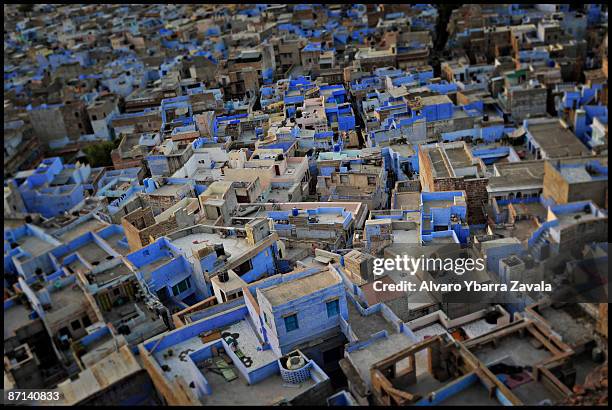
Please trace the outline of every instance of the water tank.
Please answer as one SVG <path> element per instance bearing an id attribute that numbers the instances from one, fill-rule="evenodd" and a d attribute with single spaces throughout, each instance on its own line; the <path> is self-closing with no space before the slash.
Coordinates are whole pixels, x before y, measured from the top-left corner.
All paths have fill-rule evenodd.
<path id="1" fill-rule="evenodd" d="M 292 214 L 294 217 L 298 216 L 299 211 L 298 208 L 294 207 L 292 210 Z"/>
<path id="2" fill-rule="evenodd" d="M 224 283 L 229 281 L 229 275 L 227 271 L 220 273 L 218 276 L 220 282 Z"/>
<path id="3" fill-rule="evenodd" d="M 303 357 L 301 356 L 290 356 L 287 360 L 286 365 L 287 369 L 292 370 L 296 370 L 301 368 L 305 366 L 305 361 Z"/>

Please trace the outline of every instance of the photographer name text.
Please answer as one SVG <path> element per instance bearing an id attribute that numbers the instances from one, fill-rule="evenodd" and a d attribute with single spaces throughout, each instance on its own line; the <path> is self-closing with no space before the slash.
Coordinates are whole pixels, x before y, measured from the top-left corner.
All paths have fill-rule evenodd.
<path id="1" fill-rule="evenodd" d="M 552 285 L 543 281 L 539 283 L 522 283 L 518 281 L 511 281 L 509 285 L 504 283 L 501 284 L 497 283 L 479 283 L 475 281 L 463 281 L 463 284 L 459 283 L 437 283 L 430 281 L 424 281 L 418 284 L 412 282 L 404 281 L 397 283 L 384 283 L 381 281 L 374 281 L 374 291 L 384 292 L 387 291 L 393 292 L 402 291 L 449 292 L 456 292 L 460 291 L 477 292 L 548 292 L 552 292 Z"/>

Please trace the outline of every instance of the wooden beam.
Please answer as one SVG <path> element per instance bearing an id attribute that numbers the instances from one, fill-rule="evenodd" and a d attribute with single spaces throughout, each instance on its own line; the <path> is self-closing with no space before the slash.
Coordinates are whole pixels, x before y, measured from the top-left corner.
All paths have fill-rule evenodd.
<path id="1" fill-rule="evenodd" d="M 479 372 L 486 377 L 482 380 L 487 380 L 493 383 L 508 400 L 514 405 L 523 405 L 522 401 L 517 398 L 505 384 L 498 379 L 478 358 L 461 343 L 457 343 L 458 348 L 457 348 L 463 360 L 474 369 L 475 372 Z"/>
<path id="2" fill-rule="evenodd" d="M 531 327 L 528 328 L 530 334 L 543 344 L 553 355 L 557 355 L 562 353 L 558 348 L 551 343 L 549 339 L 540 333 L 537 329 L 534 329 Z"/>
<path id="3" fill-rule="evenodd" d="M 550 388 L 552 388 L 556 390 L 558 394 L 565 396 L 569 396 L 573 394 L 571 390 L 555 377 L 549 369 L 544 367 L 542 367 L 539 369 L 542 376 L 542 383 L 546 385 Z"/>
<path id="4" fill-rule="evenodd" d="M 477 376 L 487 389 L 489 393 L 489 398 L 493 398 L 495 394 L 495 391 L 497 387 L 494 382 L 487 377 L 484 373 L 481 368 L 476 368 L 473 373 Z"/>
<path id="5" fill-rule="evenodd" d="M 411 403 L 417 400 L 421 396 L 416 396 L 406 392 L 396 389 L 386 377 L 377 369 L 371 369 L 371 377 L 373 389 L 374 393 L 378 395 L 382 400 L 382 393 L 392 396 L 394 400 L 398 402 L 398 404 L 402 404 L 407 401 L 407 402 Z"/>

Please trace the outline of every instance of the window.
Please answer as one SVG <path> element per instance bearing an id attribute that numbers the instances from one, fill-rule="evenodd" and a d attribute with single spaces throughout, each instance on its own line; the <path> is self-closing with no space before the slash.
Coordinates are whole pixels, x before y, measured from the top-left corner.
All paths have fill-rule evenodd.
<path id="1" fill-rule="evenodd" d="M 348 176 L 346 175 L 340 175 L 340 182 L 343 183 L 348 183 Z"/>
<path id="2" fill-rule="evenodd" d="M 326 303 L 327 313 L 328 318 L 330 318 L 338 315 L 339 313 L 339 300 L 337 300 L 339 299 L 333 300 Z"/>
<path id="3" fill-rule="evenodd" d="M 77 330 L 81 328 L 81 324 L 79 320 L 74 320 L 76 321 L 71 322 L 71 326 L 73 330 Z"/>
<path id="4" fill-rule="evenodd" d="M 113 293 L 116 297 L 117 296 L 120 294 L 120 290 L 119 288 L 115 288 L 113 291 Z"/>
<path id="5" fill-rule="evenodd" d="M 284 321 L 286 330 L 288 332 L 295 330 L 299 328 L 297 316 L 298 315 L 294 314 L 289 316 L 284 317 Z"/>
<path id="6" fill-rule="evenodd" d="M 367 177 L 368 183 L 368 185 L 375 185 L 376 183 L 376 177 L 370 176 Z"/>
<path id="7" fill-rule="evenodd" d="M 87 315 L 86 315 L 81 318 L 81 319 L 83 326 L 86 327 L 90 326 L 92 323 L 90 319 Z"/>
<path id="8" fill-rule="evenodd" d="M 97 116 L 95 115 L 92 116 L 93 121 L 96 121 L 97 120 Z"/>
<path id="9" fill-rule="evenodd" d="M 176 296 L 185 291 L 190 287 L 190 283 L 189 278 L 187 278 L 173 286 L 172 287 L 172 292 L 174 296 Z"/>
<path id="10" fill-rule="evenodd" d="M 264 313 L 264 322 L 270 327 L 271 327 L 267 316 L 265 312 Z"/>
<path id="11" fill-rule="evenodd" d="M 248 260 L 243 263 L 237 267 L 233 269 L 236 274 L 240 276 L 241 276 L 253 269 L 253 266 L 251 260 Z"/>

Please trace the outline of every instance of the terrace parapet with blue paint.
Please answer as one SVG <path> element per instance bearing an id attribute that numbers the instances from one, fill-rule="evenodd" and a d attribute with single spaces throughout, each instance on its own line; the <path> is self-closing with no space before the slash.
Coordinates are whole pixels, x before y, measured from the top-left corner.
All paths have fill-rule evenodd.
<path id="1" fill-rule="evenodd" d="M 288 346 L 314 339 L 318 333 L 333 330 L 340 332 L 340 317 L 346 314 L 342 283 L 336 273 L 327 270 L 319 271 L 310 269 L 293 273 L 284 277 L 269 278 L 244 287 L 244 294 L 240 299 L 242 303 L 145 342 L 138 347 L 146 367 L 168 402 L 174 404 L 242 404 L 273 404 L 282 401 L 296 404 L 316 400 L 311 394 L 318 390 L 330 390 L 329 379 L 316 362 L 300 351 Z M 276 301 L 278 292 L 289 292 L 293 297 L 291 306 L 306 315 L 301 317 L 301 330 L 296 328 L 299 337 L 285 336 L 286 329 L 283 324 L 280 311 L 285 311 L 288 305 Z M 321 288 L 331 292 L 328 296 L 338 302 L 332 310 L 320 296 Z M 212 370 L 220 364 L 219 360 L 228 360 L 232 366 L 221 375 Z M 317 306 L 318 313 L 327 319 L 323 322 L 316 320 L 305 309 L 313 309 Z M 298 358 L 296 368 L 288 368 L 288 352 Z M 281 321 L 282 331 L 270 327 L 270 320 Z M 313 297 L 320 301 L 321 307 L 305 302 Z M 287 383 L 294 385 L 292 389 L 282 388 Z M 271 299 L 275 307 L 268 310 Z M 190 385 L 196 386 L 191 389 L 185 387 Z M 299 379 L 296 372 L 300 368 Z"/>

